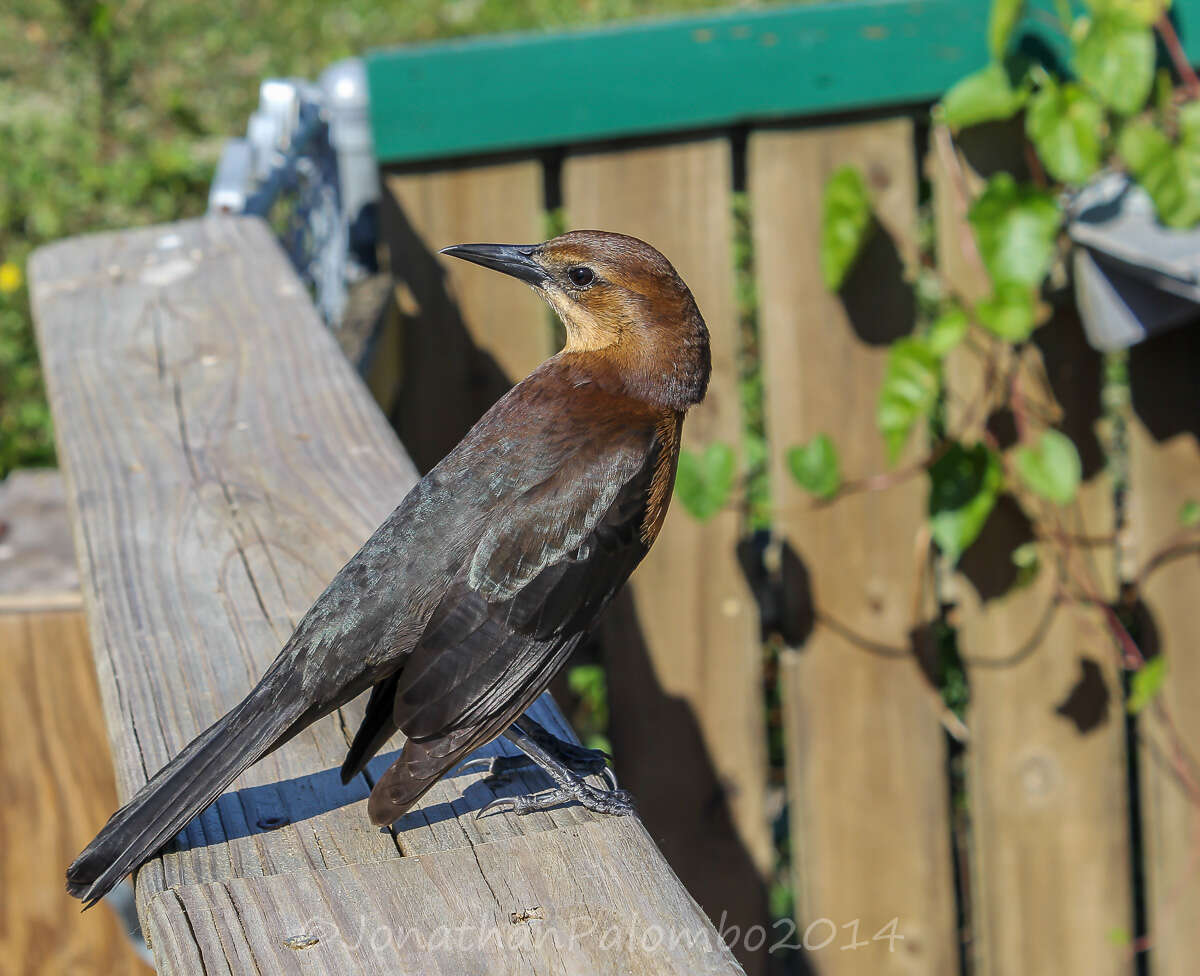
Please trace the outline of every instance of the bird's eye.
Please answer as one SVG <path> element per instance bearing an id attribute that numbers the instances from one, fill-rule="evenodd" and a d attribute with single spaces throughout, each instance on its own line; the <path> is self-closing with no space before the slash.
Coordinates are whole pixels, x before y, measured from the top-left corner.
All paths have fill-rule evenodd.
<path id="1" fill-rule="evenodd" d="M 567 274 L 574 285 L 581 288 L 585 288 L 593 283 L 595 279 L 595 274 L 589 267 L 583 266 L 575 266 L 568 269 Z"/>

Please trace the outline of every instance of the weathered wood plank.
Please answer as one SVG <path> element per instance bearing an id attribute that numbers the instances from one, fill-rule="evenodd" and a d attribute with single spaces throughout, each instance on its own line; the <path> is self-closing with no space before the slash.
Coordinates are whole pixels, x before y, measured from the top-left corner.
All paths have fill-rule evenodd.
<path id="1" fill-rule="evenodd" d="M 402 345 L 394 416 L 401 439 L 421 471 L 436 463 L 502 393 L 554 352 L 548 309 L 528 290 L 503 277 L 436 254 L 439 249 L 450 244 L 480 242 L 533 243 L 544 239 L 543 171 L 539 161 L 531 160 L 437 171 L 433 173 L 391 174 L 386 178 L 383 226 L 397 289 Z M 387 409 L 389 382 L 375 379 Z M 389 363 L 381 361 L 376 368 L 387 371 Z"/>
<path id="2" fill-rule="evenodd" d="M 1138 636 L 1146 653 L 1166 655 L 1167 675 L 1162 696 L 1173 731 L 1158 708 L 1149 708 L 1138 719 L 1138 737 L 1151 967 L 1156 976 L 1181 976 L 1194 972 L 1200 955 L 1200 866 L 1200 774 L 1195 766 L 1200 752 L 1200 710 L 1195 706 L 1200 688 L 1200 655 L 1196 647 L 1196 607 L 1200 584 L 1200 562 L 1194 553 L 1163 565 L 1142 582 L 1143 607 Z M 1200 498 L 1200 411 L 1196 395 L 1196 379 L 1200 372 L 1200 332 L 1193 326 L 1145 343 L 1130 352 L 1130 375 L 1135 417 L 1130 427 L 1129 516 L 1136 565 L 1144 568 L 1154 553 L 1179 533 L 1178 514 L 1185 500 Z"/>
<path id="3" fill-rule="evenodd" d="M 741 529 L 738 512 L 729 509 L 703 525 L 675 504 L 655 546 L 631 582 L 637 624 L 605 640 L 611 708 L 617 718 L 611 734 L 621 780 L 634 791 L 650 830 L 663 838 L 664 851 L 694 895 L 715 919 L 727 911 L 730 924 L 749 925 L 765 923 L 764 879 L 773 857 L 766 809 L 766 752 L 757 610 L 736 561 L 735 548 Z M 726 139 L 710 139 L 654 147 L 568 154 L 563 167 L 564 208 L 571 227 L 614 230 L 647 240 L 668 257 L 692 290 L 712 335 L 713 373 L 705 403 L 688 414 L 683 444 L 692 451 L 719 442 L 739 448 L 741 428 L 737 351 L 739 342 L 733 283 L 731 147 Z"/>
<path id="4" fill-rule="evenodd" d="M 611 823 L 591 823 L 560 831 L 519 837 L 462 850 L 283 877 L 243 879 L 182 887 L 157 895 L 149 909 L 149 931 L 158 951 L 162 976 L 195 972 L 201 962 L 208 973 L 378 974 L 382 972 L 428 976 L 460 976 L 464 973 L 674 974 L 697 976 L 735 972 L 729 953 L 696 904 L 678 884 L 664 891 L 660 880 L 670 870 L 639 822 L 625 818 Z M 617 861 L 627 866 L 618 880 L 611 871 Z"/>
<path id="5" fill-rule="evenodd" d="M 898 120 L 804 131 L 762 131 L 750 136 L 748 163 L 772 464 L 772 496 L 781 529 L 807 569 L 820 617 L 809 640 L 785 662 L 785 708 L 794 876 L 801 927 L 828 918 L 839 934 L 815 962 L 822 974 L 952 973 L 956 966 L 944 739 L 929 688 L 909 648 L 920 564 L 924 487 L 916 480 L 883 491 L 853 495 L 817 510 L 786 472 L 785 449 L 825 431 L 835 439 L 847 478 L 885 469 L 883 442 L 873 423 L 888 341 L 911 328 L 911 310 L 899 275 L 901 261 L 887 234 L 880 234 L 840 298 L 825 292 L 817 260 L 824 180 L 838 165 L 855 162 L 866 174 L 882 221 L 913 237 L 916 190 L 911 125 Z M 868 940 L 894 917 L 903 940 L 841 952 L 857 919 L 858 939 Z"/>
<path id="6" fill-rule="evenodd" d="M 244 695 L 325 582 L 412 485 L 416 472 L 313 310 L 265 223 L 227 217 L 65 242 L 37 253 L 30 274 L 43 356 L 64 466 L 101 685 L 122 795 L 128 795 L 190 738 Z M 570 808 L 524 818 L 501 815 L 475 821 L 472 813 L 496 794 L 477 776 L 450 778 L 391 833 L 370 828 L 363 806 L 368 780 L 342 788 L 336 778 L 355 710 L 351 708 L 318 724 L 255 766 L 183 833 L 179 849 L 148 863 L 138 874 L 139 907 L 169 929 L 158 951 L 200 965 L 186 904 L 165 888 L 285 874 L 289 890 L 314 871 L 399 860 L 400 853 L 474 849 L 475 845 L 591 820 L 595 815 Z M 227 960 L 208 969 L 241 971 L 249 943 L 222 943 Z M 673 875 L 660 872 L 655 881 L 666 898 L 684 897 Z M 569 734 L 546 697 L 539 705 L 541 721 Z M 618 859 L 603 882 L 622 888 L 627 864 Z M 419 905 L 431 895 L 427 886 L 396 897 Z M 541 785 L 515 781 L 509 790 Z"/>
<path id="7" fill-rule="evenodd" d="M 56 470 L 14 472 L 0 486 L 0 667 L 6 679 L 0 684 L 0 810 L 0 931 L 0 969 L 30 976 L 54 976 L 66 972 L 89 976 L 149 974 L 114 914 L 104 908 L 80 917 L 77 904 L 64 890 L 62 870 L 116 804 L 116 790 L 79 591 L 61 478 Z"/>
<path id="8" fill-rule="evenodd" d="M 43 359 L 69 493 L 93 640 L 121 795 L 127 797 L 189 740 L 242 698 L 328 579 L 411 486 L 416 476 L 379 414 L 359 395 L 356 381 L 265 226 L 251 221 L 196 221 L 159 229 L 67 241 L 37 253 L 31 272 Z M 147 864 L 138 875 L 139 899 L 172 884 L 328 866 L 399 856 L 391 837 L 370 827 L 362 805 L 368 787 L 362 778 L 343 791 L 336 777 L 347 739 L 335 715 L 254 766 L 184 832 L 182 849 Z"/>
<path id="9" fill-rule="evenodd" d="M 0 611 L 0 666 L 6 678 L 0 685 L 0 789 L 5 800 L 0 808 L 0 885 L 5 894 L 0 903 L 0 970 L 32 976 L 55 976 L 67 972 L 88 976 L 149 974 L 114 914 L 104 907 L 80 917 L 77 903 L 64 890 L 63 869 L 114 808 L 116 793 L 84 617 L 81 610 L 26 612 Z"/>
<path id="10" fill-rule="evenodd" d="M 67 515 L 62 476 L 54 469 L 13 471 L 0 485 L 0 610 L 81 609 L 82 601 Z"/>
<path id="11" fill-rule="evenodd" d="M 1113 944 L 1108 933 L 1131 928 L 1132 913 L 1125 735 L 1118 659 L 1100 611 L 1086 606 L 1056 606 L 1056 593 L 1063 584 L 1060 547 L 1046 541 L 1037 546 L 1041 568 L 1032 584 L 1017 586 L 1013 550 L 1032 540 L 1029 523 L 1014 502 L 1004 499 L 992 517 L 994 521 L 963 559 L 954 589 L 960 647 L 970 683 L 968 769 L 972 846 L 971 894 L 973 957 L 979 974 L 1007 974 L 1016 964 L 1024 973 L 1131 973 L 1134 965 L 1127 949 Z M 1030 349 L 1021 368 L 1027 397 L 1040 404 L 1061 404 L 1084 438 L 1099 408 L 1099 359 L 1087 349 L 1077 323 L 1058 322 L 1040 338 L 1044 350 Z M 1112 533 L 1113 519 L 1111 483 L 1102 470 L 1098 447 L 1086 455 L 1089 479 L 1062 528 L 1073 536 L 1098 538 Z M 1073 573 L 1090 575 L 1099 594 L 1111 600 L 1115 582 L 1111 546 L 1075 552 Z M 1050 367 L 1050 387 L 1035 382 Z M 971 394 L 951 383 L 961 397 Z"/>
<path id="12" fill-rule="evenodd" d="M 1033 540 L 1029 521 L 1012 499 L 1004 499 L 947 584 L 970 688 L 967 788 L 970 805 L 970 952 L 980 976 L 1020 970 L 1027 973 L 1129 973 L 1134 966 L 1128 950 L 1113 943 L 1108 933 L 1132 928 L 1131 864 L 1125 735 L 1118 659 L 1100 611 L 1081 605 L 1054 605 L 1063 578 L 1058 546 L 1044 541 L 1036 546 L 1041 570 L 1029 585 L 1019 586 L 1012 551 Z M 1100 411 L 1101 358 L 1087 346 L 1079 323 L 1065 311 L 1028 346 L 1015 373 L 1022 394 L 1042 417 L 1053 415 L 1081 447 L 1087 480 L 1062 529 L 1072 535 L 1100 539 L 1114 532 L 1112 489 L 1095 431 Z M 935 131 L 931 161 L 942 270 L 968 294 L 979 296 L 989 287 L 965 222 L 964 187 L 974 192 L 983 178 Z M 948 361 L 949 411 L 952 427 L 970 423 L 976 437 L 988 419 L 1007 449 L 1016 432 L 995 421 L 1008 391 L 988 389 L 980 358 L 962 349 Z M 1104 600 L 1115 596 L 1114 551 L 1111 545 L 1076 549 L 1072 575 L 1086 574 Z M 993 140 L 972 147 L 974 160 L 1003 166 L 1012 140 L 993 135 Z"/>

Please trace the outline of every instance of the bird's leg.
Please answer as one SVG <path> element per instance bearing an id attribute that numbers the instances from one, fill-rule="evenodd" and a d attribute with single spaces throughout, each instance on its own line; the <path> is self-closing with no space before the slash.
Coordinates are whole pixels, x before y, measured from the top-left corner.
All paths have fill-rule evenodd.
<path id="1" fill-rule="evenodd" d="M 611 779 L 615 788 L 616 782 L 607 765 L 610 756 L 602 750 L 589 749 L 557 737 L 526 714 L 512 724 L 563 766 L 580 776 L 602 774 Z M 535 764 L 535 760 L 523 751 L 517 756 L 487 756 L 470 760 L 459 767 L 458 772 L 469 772 L 485 770 L 491 778 L 497 779 L 505 777 L 517 770 Z"/>
<path id="2" fill-rule="evenodd" d="M 591 810 L 614 815 L 627 815 L 633 812 L 631 797 L 627 792 L 615 788 L 615 779 L 610 779 L 613 789 L 598 789 L 587 784 L 582 777 L 556 758 L 530 734 L 514 723 L 504 734 L 540 767 L 556 784 L 555 788 L 538 794 L 498 798 L 481 809 L 477 816 L 496 810 L 507 809 L 520 815 L 574 801 Z M 529 719 L 523 718 L 520 723 L 528 725 Z M 543 734 L 550 735 L 539 727 Z M 556 742 L 562 741 L 550 736 Z"/>

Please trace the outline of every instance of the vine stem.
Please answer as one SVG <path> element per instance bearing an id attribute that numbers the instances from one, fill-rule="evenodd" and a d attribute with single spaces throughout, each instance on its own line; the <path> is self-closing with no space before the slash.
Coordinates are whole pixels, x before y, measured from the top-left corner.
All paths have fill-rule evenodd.
<path id="1" fill-rule="evenodd" d="M 1200 79 L 1189 62 L 1174 26 L 1171 22 L 1165 9 L 1155 24 L 1155 28 L 1161 38 L 1175 68 L 1183 82 L 1190 99 L 1200 98 Z"/>
<path id="2" fill-rule="evenodd" d="M 961 226 L 958 235 L 961 249 L 966 260 L 986 282 L 990 279 L 969 224 L 970 194 L 964 169 L 960 160 L 949 127 L 944 125 L 936 125 L 932 133 L 938 156 L 945 171 L 949 174 L 955 191 L 956 217 Z"/>

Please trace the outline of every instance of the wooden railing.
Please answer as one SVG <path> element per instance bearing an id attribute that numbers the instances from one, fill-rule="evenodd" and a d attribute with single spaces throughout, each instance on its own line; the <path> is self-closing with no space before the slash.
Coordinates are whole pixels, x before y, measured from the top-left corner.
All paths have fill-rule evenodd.
<path id="1" fill-rule="evenodd" d="M 254 683 L 325 583 L 413 485 L 416 470 L 327 331 L 264 222 L 223 217 L 61 242 L 37 253 L 31 263 L 32 297 L 67 491 L 91 639 L 121 796 L 127 798 L 188 741 L 238 701 Z M 167 850 L 136 872 L 138 911 L 160 973 L 607 972 L 736 973 L 730 951 L 673 874 L 637 818 L 603 818 L 573 806 L 520 818 L 505 813 L 476 820 L 477 809 L 496 795 L 478 774 L 449 776 L 390 831 L 370 827 L 365 798 L 387 755 L 345 788 L 337 777 L 360 702 L 312 726 L 250 769 Z M 540 722 L 571 736 L 547 695 L 535 706 Z M 517 777 L 508 789 L 527 792 L 539 784 Z"/>

